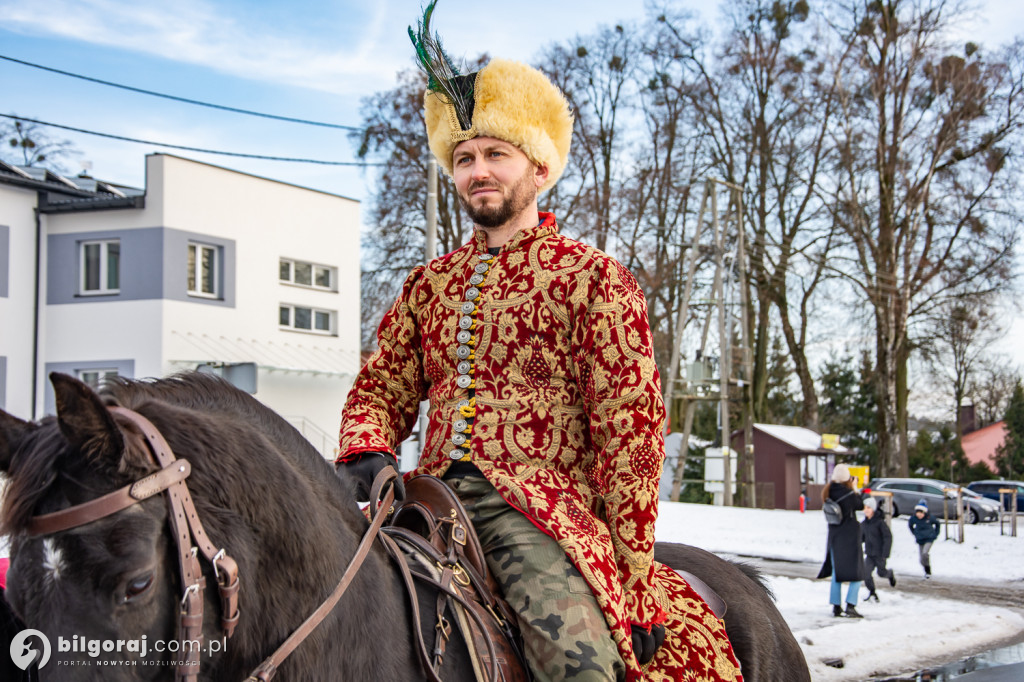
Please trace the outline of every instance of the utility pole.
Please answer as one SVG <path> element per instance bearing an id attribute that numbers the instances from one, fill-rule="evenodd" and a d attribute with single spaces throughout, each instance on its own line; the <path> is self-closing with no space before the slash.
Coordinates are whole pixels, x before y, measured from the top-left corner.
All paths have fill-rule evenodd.
<path id="1" fill-rule="evenodd" d="M 428 164 L 427 185 L 426 218 L 424 260 L 424 264 L 428 263 L 436 257 L 437 245 L 437 206 L 438 184 L 438 172 L 436 160 L 432 154 Z M 418 455 L 424 451 L 428 421 L 429 401 L 422 401 L 419 407 L 419 423 L 417 443 L 418 447 Z"/>
<path id="2" fill-rule="evenodd" d="M 682 486 L 694 413 L 699 400 L 718 402 L 721 445 L 723 449 L 723 502 L 727 507 L 733 504 L 733 477 L 731 456 L 730 406 L 738 401 L 743 405 L 744 439 L 747 445 L 739 456 L 740 480 L 746 484 L 741 491 L 741 501 L 752 506 L 754 479 L 750 390 L 751 361 L 745 245 L 743 221 L 742 187 L 709 177 L 705 184 L 693 240 L 686 248 L 686 277 L 675 328 L 669 373 L 664 390 L 666 404 L 671 408 L 673 399 L 682 399 L 686 406 L 681 444 L 676 459 L 670 499 L 677 499 Z M 699 345 L 687 370 L 686 379 L 681 379 L 679 369 L 682 356 L 682 342 L 691 307 L 706 305 L 706 314 L 696 313 L 695 320 L 703 323 Z M 699 262 L 708 254 L 712 257 L 705 261 L 715 267 L 709 300 L 703 302 L 691 301 Z M 713 379 L 707 353 L 709 332 L 713 318 L 717 318 L 719 354 L 717 383 Z M 733 348 L 734 328 L 737 316 L 731 310 L 736 304 L 729 301 L 736 285 L 738 279 L 741 334 L 739 349 Z M 719 212 L 718 195 L 723 187 L 730 193 L 725 214 Z M 700 244 L 705 223 L 710 223 L 710 245 Z M 731 389 L 732 385 L 741 388 L 738 396 Z M 734 361 L 734 350 L 740 351 L 738 362 Z"/>

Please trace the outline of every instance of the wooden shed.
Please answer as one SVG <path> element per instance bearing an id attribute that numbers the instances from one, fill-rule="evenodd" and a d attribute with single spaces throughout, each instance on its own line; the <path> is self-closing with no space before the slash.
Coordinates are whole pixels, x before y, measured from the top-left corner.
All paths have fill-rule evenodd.
<path id="1" fill-rule="evenodd" d="M 800 508 L 800 494 L 806 494 L 806 509 L 821 509 L 821 491 L 837 461 L 845 460 L 852 452 L 843 446 L 823 447 L 821 434 L 802 427 L 761 424 L 754 424 L 753 429 L 757 507 L 796 510 Z M 739 430 L 732 433 L 732 443 L 735 450 L 742 451 L 746 444 L 743 431 Z"/>

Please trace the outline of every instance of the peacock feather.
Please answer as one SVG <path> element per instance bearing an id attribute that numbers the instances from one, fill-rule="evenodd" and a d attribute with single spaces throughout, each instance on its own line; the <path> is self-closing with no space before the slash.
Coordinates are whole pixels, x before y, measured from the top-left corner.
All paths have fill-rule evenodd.
<path id="1" fill-rule="evenodd" d="M 428 76 L 428 91 L 443 94 L 453 106 L 462 129 L 467 130 L 472 126 L 473 98 L 473 78 L 462 76 L 453 61 L 443 48 L 439 34 L 430 32 L 430 21 L 438 0 L 432 0 L 426 7 L 416 30 L 409 26 L 408 33 L 416 51 L 417 59 L 421 67 Z"/>

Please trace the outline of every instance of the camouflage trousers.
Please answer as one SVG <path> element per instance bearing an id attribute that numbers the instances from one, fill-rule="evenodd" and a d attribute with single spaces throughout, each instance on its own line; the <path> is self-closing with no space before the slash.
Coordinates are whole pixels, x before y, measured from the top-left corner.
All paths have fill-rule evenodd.
<path id="1" fill-rule="evenodd" d="M 605 682 L 625 679 L 625 667 L 600 607 L 585 580 L 553 538 L 542 532 L 522 513 L 508 504 L 491 484 L 479 475 L 445 480 L 456 493 L 468 512 L 477 532 L 491 572 L 502 589 L 506 600 L 518 615 L 528 664 L 536 682 L 571 680 L 578 682 Z"/>

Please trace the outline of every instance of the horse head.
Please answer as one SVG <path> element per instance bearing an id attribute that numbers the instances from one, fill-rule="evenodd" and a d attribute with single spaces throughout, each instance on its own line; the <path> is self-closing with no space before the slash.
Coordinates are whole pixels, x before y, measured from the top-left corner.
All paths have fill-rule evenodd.
<path id="1" fill-rule="evenodd" d="M 41 536 L 27 532 L 32 517 L 92 500 L 142 477 L 156 469 L 139 434 L 115 417 L 97 394 L 79 380 L 55 373 L 51 378 L 56 396 L 57 416 L 33 425 L 0 411 L 0 469 L 9 476 L 2 517 L 3 532 L 11 537 L 12 562 L 8 576 L 7 599 L 30 627 L 41 631 L 48 637 L 53 658 L 39 671 L 43 679 L 150 679 L 159 675 L 159 667 L 119 670 L 114 666 L 98 669 L 98 661 L 142 664 L 142 647 L 174 639 L 174 595 L 178 588 L 170 567 L 165 504 L 158 495 L 114 515 L 62 532 Z M 159 654 L 145 657 L 149 663 L 160 660 Z"/>

